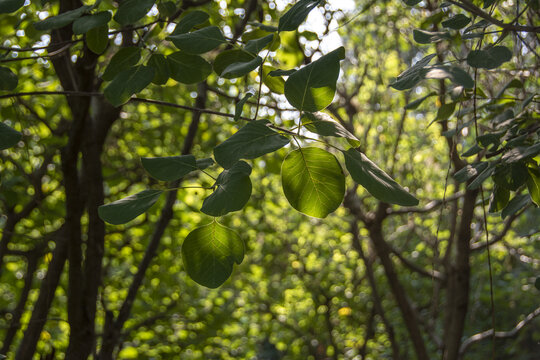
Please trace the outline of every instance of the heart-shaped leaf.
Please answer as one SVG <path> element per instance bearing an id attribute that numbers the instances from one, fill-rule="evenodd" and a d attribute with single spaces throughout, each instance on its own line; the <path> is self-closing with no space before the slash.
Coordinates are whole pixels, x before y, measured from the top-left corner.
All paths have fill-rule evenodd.
<path id="1" fill-rule="evenodd" d="M 174 45 L 179 49 L 191 54 L 196 54 L 194 55 L 202 54 L 214 49 L 220 45 L 226 42 L 220 29 L 216 26 L 211 26 L 192 32 L 173 35 L 168 36 L 167 39 L 173 42 Z"/>
<path id="2" fill-rule="evenodd" d="M 135 65 L 139 62 L 141 55 L 141 48 L 132 46 L 134 47 L 129 47 L 121 48 L 111 59 L 109 63 L 102 76 L 102 79 L 106 81 L 110 81 L 119 73 Z"/>
<path id="3" fill-rule="evenodd" d="M 265 120 L 251 121 L 232 136 L 214 148 L 214 156 L 217 162 L 226 169 L 231 167 L 241 159 L 253 159 L 263 155 L 277 150 L 289 143 L 289 139 L 279 134 L 268 127 L 269 122 Z"/>
<path id="4" fill-rule="evenodd" d="M 132 24 L 136 22 L 143 17 L 150 11 L 154 4 L 156 0 L 125 0 L 121 2 L 119 7 L 113 19 L 122 25 L 127 25 Z"/>
<path id="5" fill-rule="evenodd" d="M 81 17 L 74 21 L 73 26 L 73 34 L 82 34 L 86 33 L 90 30 L 100 27 L 107 24 L 111 20 L 112 16 L 110 12 L 105 11 L 86 16 Z"/>
<path id="6" fill-rule="evenodd" d="M 251 168 L 245 161 L 238 161 L 231 168 L 222 172 L 218 177 L 215 185 L 216 189 L 213 193 L 204 200 L 201 210 L 205 214 L 216 217 L 225 215 L 230 212 L 241 210 L 246 204 L 251 196 L 252 186 L 249 176 L 251 173 Z"/>
<path id="7" fill-rule="evenodd" d="M 117 107 L 123 104 L 129 100 L 131 96 L 141 91 L 150 84 L 154 76 L 154 69 L 146 66 L 138 66 L 123 71 L 117 75 L 109 85 L 105 88 L 104 93 L 105 98 L 113 105 Z"/>
<path id="8" fill-rule="evenodd" d="M 332 101 L 334 97 L 336 89 L 336 84 L 340 70 L 340 60 L 344 59 L 345 55 L 345 49 L 340 47 L 290 75 L 285 84 L 285 95 L 288 101 L 296 108 L 301 111 L 316 112 L 326 108 Z"/>
<path id="9" fill-rule="evenodd" d="M 18 79 L 16 74 L 10 69 L 9 68 L 0 66 L 0 90 L 6 90 L 10 91 L 15 89 L 17 87 L 18 83 Z"/>
<path id="10" fill-rule="evenodd" d="M 70 24 L 75 20 L 82 16 L 83 14 L 91 9 L 91 6 L 83 6 L 76 9 L 65 12 L 56 16 L 50 17 L 42 21 L 40 21 L 34 24 L 34 28 L 37 30 L 50 30 L 57 29 L 61 28 Z"/>
<path id="11" fill-rule="evenodd" d="M 232 230 L 221 225 L 215 221 L 210 224 L 196 229 L 189 233 L 182 246 L 182 255 L 184 266 L 189 276 L 197 283 L 212 289 L 221 286 L 230 276 L 233 269 L 234 263 L 239 264 L 243 261 L 244 253 L 244 244 L 240 237 Z"/>
<path id="12" fill-rule="evenodd" d="M 141 162 L 145 170 L 154 178 L 163 181 L 174 181 L 183 177 L 193 171 L 198 170 L 198 169 L 194 155 L 184 155 L 182 156 L 147 158 L 141 158 Z"/>
<path id="13" fill-rule="evenodd" d="M 503 46 L 495 46 L 485 50 L 474 50 L 469 53 L 467 57 L 467 63 L 471 66 L 477 68 L 493 69 L 499 67 L 504 63 L 511 60 L 513 55 L 511 51 L 507 48 Z"/>
<path id="14" fill-rule="evenodd" d="M 146 190 L 116 201 L 99 207 L 98 212 L 99 217 L 105 222 L 116 225 L 127 223 L 148 210 L 159 198 L 163 191 L 159 190 Z"/>
<path id="15" fill-rule="evenodd" d="M 309 147 L 305 148 L 300 148 L 289 153 L 286 157 L 282 165 L 282 184 L 285 196 L 293 208 L 307 215 L 319 218 L 323 218 L 337 209 L 340 205 L 343 199 L 345 191 L 345 178 L 341 167 L 335 156 L 322 149 L 314 147 Z"/>
<path id="16" fill-rule="evenodd" d="M 201 57 L 197 55 L 193 55 L 182 52 L 176 52 L 167 56 L 167 59 L 171 73 L 171 78 L 181 83 L 190 84 L 201 82 L 205 80 L 209 76 L 212 71 L 211 65 Z"/>
<path id="17" fill-rule="evenodd" d="M 364 187 L 369 193 L 378 199 L 385 202 L 405 206 L 413 206 L 418 205 L 419 201 L 362 153 L 354 149 L 350 149 L 344 152 L 346 166 L 353 180 Z"/>
<path id="18" fill-rule="evenodd" d="M 17 144 L 22 138 L 22 134 L 1 122 L 0 123 L 0 151 L 11 147 Z"/>
<path id="19" fill-rule="evenodd" d="M 305 20 L 308 15 L 322 0 L 300 0 L 290 8 L 279 20 L 278 31 L 293 31 L 297 29 L 301 23 Z"/>

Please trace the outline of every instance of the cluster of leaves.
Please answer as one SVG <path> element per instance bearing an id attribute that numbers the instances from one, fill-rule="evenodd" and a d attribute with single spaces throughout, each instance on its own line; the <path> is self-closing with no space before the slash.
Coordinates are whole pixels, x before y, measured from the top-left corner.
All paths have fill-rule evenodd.
<path id="1" fill-rule="evenodd" d="M 466 71 L 458 66 L 445 63 L 429 65 L 438 54 L 427 55 L 397 77 L 391 86 L 398 90 L 412 89 L 425 79 L 449 79 L 453 85 L 447 93 L 452 99 L 440 106 L 435 121 L 446 121 L 454 115 L 459 118 L 472 114 L 472 119 L 443 134 L 448 137 L 456 136 L 464 127 L 478 128 L 477 121 L 482 116 L 483 133 L 477 133 L 474 143 L 460 155 L 465 158 L 475 156 L 486 161 L 479 160 L 456 171 L 454 178 L 459 182 L 468 182 L 467 189 L 477 189 L 490 177 L 494 183 L 489 206 L 489 212 L 501 212 L 502 218 L 512 215 L 532 202 L 540 207 L 540 166 L 534 158 L 540 154 L 540 130 L 537 117 L 529 111 L 537 94 L 532 94 L 519 101 L 504 101 L 505 92 L 509 89 L 516 88 L 523 89 L 523 83 L 517 79 L 513 79 L 504 86 L 495 97 L 483 104 L 476 106 L 476 98 L 489 98 L 468 73 L 474 73 L 475 79 L 479 71 L 496 69 L 512 59 L 512 51 L 506 46 L 498 45 L 506 35 L 499 37 L 495 42 L 487 44 L 483 41 L 486 34 L 486 28 L 492 24 L 483 19 L 469 25 L 474 20 L 462 13 L 450 15 L 454 10 L 451 3 L 444 3 L 440 6 L 446 11 L 440 13 L 432 22 L 439 23 L 448 30 L 435 32 L 419 29 L 413 31 L 413 39 L 420 44 L 459 41 L 479 40 L 479 44 L 484 44 L 481 49 L 470 50 L 465 59 L 453 59 L 450 63 L 464 61 L 468 67 Z M 415 109 L 423 102 L 437 93 L 431 92 L 426 95 L 409 103 L 406 109 Z M 461 108 L 462 102 L 474 99 L 475 103 L 469 108 Z M 404 1 L 409 6 L 417 5 L 420 1 Z M 528 190 L 528 194 L 519 194 L 524 185 Z M 517 193 L 510 201 L 510 192 Z"/>

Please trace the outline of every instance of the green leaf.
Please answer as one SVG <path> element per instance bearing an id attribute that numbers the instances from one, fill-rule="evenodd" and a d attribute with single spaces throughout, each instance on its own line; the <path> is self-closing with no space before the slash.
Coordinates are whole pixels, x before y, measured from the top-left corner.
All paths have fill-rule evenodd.
<path id="1" fill-rule="evenodd" d="M 535 287 L 538 289 L 536 290 L 540 290 L 540 277 L 537 277 L 535 281 Z"/>
<path id="2" fill-rule="evenodd" d="M 171 1 L 166 1 L 162 2 L 159 2 L 157 5 L 158 10 L 161 16 L 165 17 L 169 17 L 175 14 L 175 13 L 177 9 L 175 3 Z"/>
<path id="3" fill-rule="evenodd" d="M 263 65 L 263 83 L 273 92 L 279 94 L 284 94 L 284 88 L 285 82 L 282 77 L 278 76 L 269 76 L 270 72 L 272 72 L 274 68 L 270 66 L 267 66 Z"/>
<path id="4" fill-rule="evenodd" d="M 450 79 L 452 82 L 465 88 L 474 88 L 474 81 L 470 75 L 464 70 L 456 66 L 449 66 L 435 65 L 437 66 L 430 67 L 425 76 L 426 79 Z"/>
<path id="5" fill-rule="evenodd" d="M 461 182 L 465 182 L 471 179 L 479 174 L 489 167 L 489 163 L 487 162 L 479 162 L 471 165 L 467 165 L 455 173 L 454 176 L 455 180 L 461 183 Z"/>
<path id="6" fill-rule="evenodd" d="M 243 98 L 239 101 L 238 102 L 235 107 L 235 112 L 234 121 L 238 121 L 241 117 L 243 112 L 243 108 L 248 99 L 252 97 L 254 94 L 250 92 L 249 92 L 245 94 Z"/>
<path id="7" fill-rule="evenodd" d="M 110 12 L 106 11 L 86 16 L 81 17 L 74 21 L 73 26 L 73 33 L 77 35 L 78 34 L 82 34 L 86 33 L 90 30 L 100 27 L 107 24 L 111 20 L 112 16 Z"/>
<path id="8" fill-rule="evenodd" d="M 436 95 L 436 92 L 431 92 L 425 96 L 415 100 L 409 103 L 405 106 L 405 109 L 409 110 L 413 110 L 418 108 L 425 100 L 432 96 Z"/>
<path id="9" fill-rule="evenodd" d="M 421 2 L 423 0 L 403 0 L 404 3 L 409 6 L 414 6 Z"/>
<path id="10" fill-rule="evenodd" d="M 18 83 L 18 79 L 16 74 L 10 69 L 9 68 L 0 66 L 0 90 L 5 90 L 9 91 L 13 90 L 17 87 Z"/>
<path id="11" fill-rule="evenodd" d="M 184 155 L 182 156 L 147 158 L 141 158 L 141 162 L 145 170 L 154 178 L 163 181 L 174 181 L 183 177 L 193 171 L 198 170 L 198 169 L 194 155 Z"/>
<path id="12" fill-rule="evenodd" d="M 462 154 L 463 157 L 469 157 L 478 154 L 482 149 L 481 147 L 476 144 L 474 145 Z"/>
<path id="13" fill-rule="evenodd" d="M 450 28 L 456 30 L 463 28 L 469 24 L 471 20 L 472 19 L 462 14 L 458 14 L 458 15 L 452 17 L 442 22 L 443 27 Z"/>
<path id="14" fill-rule="evenodd" d="M 540 206 L 540 170 L 537 168 L 528 168 L 528 172 L 527 185 L 531 199 L 538 206 Z"/>
<path id="15" fill-rule="evenodd" d="M 441 105 L 437 112 L 436 121 L 443 121 L 449 119 L 452 115 L 454 113 L 456 104 L 455 102 L 450 102 L 452 103 L 448 103 Z"/>
<path id="16" fill-rule="evenodd" d="M 306 127 L 310 131 L 318 134 L 322 136 L 328 136 L 345 138 L 351 140 L 355 141 L 359 143 L 359 140 L 343 126 L 329 115 L 324 113 L 305 113 L 302 118 L 302 125 Z"/>
<path id="17" fill-rule="evenodd" d="M 188 13 L 182 17 L 171 35 L 183 34 L 188 32 L 194 27 L 201 24 L 205 23 L 209 18 L 209 14 L 203 11 L 197 10 Z"/>
<path id="18" fill-rule="evenodd" d="M 0 14 L 11 13 L 16 11 L 24 5 L 25 1 L 26 0 L 0 0 Z"/>
<path id="19" fill-rule="evenodd" d="M 154 69 L 146 66 L 137 66 L 123 71 L 117 75 L 109 85 L 105 88 L 104 93 L 105 98 L 113 105 L 117 107 L 127 102 L 131 96 L 141 91 L 150 84 L 154 76 Z"/>
<path id="20" fill-rule="evenodd" d="M 214 148 L 214 157 L 218 163 L 226 169 L 232 167 L 239 159 L 253 159 L 277 150 L 289 143 L 289 139 L 279 134 L 268 127 L 269 123 L 267 120 L 260 120 L 250 122 L 229 138 Z"/>
<path id="21" fill-rule="evenodd" d="M 327 107 L 333 100 L 336 89 L 336 83 L 339 75 L 340 67 L 340 60 L 344 59 L 345 55 L 345 50 L 342 46 L 335 50 L 293 73 L 289 77 L 285 83 L 285 95 L 290 104 L 300 111 L 317 112 Z"/>
<path id="22" fill-rule="evenodd" d="M 353 180 L 364 187 L 369 193 L 378 199 L 385 202 L 405 206 L 413 206 L 418 205 L 419 201 L 368 158 L 362 153 L 352 148 L 344 152 L 346 166 Z"/>
<path id="23" fill-rule="evenodd" d="M 226 68 L 232 64 L 237 63 L 244 63 L 253 60 L 255 56 L 245 51 L 241 50 L 228 50 L 221 53 L 216 57 L 214 61 L 213 68 L 216 73 L 221 76 L 223 72 Z"/>
<path id="24" fill-rule="evenodd" d="M 176 52 L 167 56 L 167 59 L 171 73 L 171 78 L 181 83 L 188 84 L 198 83 L 203 81 L 210 75 L 212 68 L 208 62 L 198 55 L 193 55 L 182 52 Z"/>
<path id="25" fill-rule="evenodd" d="M 467 63 L 471 66 L 475 68 L 479 68 L 492 69 L 496 68 L 500 66 L 504 63 L 511 60 L 513 55 L 511 51 L 507 48 L 503 46 L 495 46 L 485 50 L 474 50 L 469 53 L 467 57 Z"/>
<path id="26" fill-rule="evenodd" d="M 523 208 L 531 203 L 531 199 L 529 195 L 530 194 L 521 194 L 523 195 L 518 195 L 514 197 L 502 211 L 501 214 L 502 219 L 504 219 L 509 216 L 513 215 Z"/>
<path id="27" fill-rule="evenodd" d="M 223 36 L 220 29 L 216 26 L 211 26 L 192 32 L 173 35 L 168 36 L 166 39 L 172 41 L 177 48 L 191 54 L 202 54 L 214 49 L 220 45 L 226 42 L 225 38 Z"/>
<path id="28" fill-rule="evenodd" d="M 230 212 L 241 210 L 247 203 L 251 195 L 252 185 L 249 176 L 251 172 L 251 168 L 245 161 L 238 161 L 231 168 L 222 172 L 218 177 L 215 185 L 216 189 L 213 193 L 204 200 L 201 210 L 205 214 L 216 217 L 225 215 Z"/>
<path id="29" fill-rule="evenodd" d="M 289 153 L 283 162 L 282 167 L 282 184 L 284 193 L 291 206 L 297 210 L 307 215 L 319 218 L 324 218 L 339 207 L 343 199 L 345 191 L 345 178 L 341 167 L 334 155 L 322 149 L 314 147 L 309 147 L 305 148 L 300 148 Z"/>
<path id="30" fill-rule="evenodd" d="M 491 213 L 495 213 L 500 211 L 505 208 L 508 203 L 510 195 L 510 191 L 507 189 L 496 185 L 492 193 L 490 198 L 489 211 Z"/>
<path id="31" fill-rule="evenodd" d="M 413 30 L 413 31 L 413 37 L 416 42 L 420 44 L 425 44 L 436 43 L 445 40 L 452 38 L 448 32 L 433 32 L 417 29 Z"/>
<path id="32" fill-rule="evenodd" d="M 91 6 L 83 6 L 73 10 L 67 11 L 56 16 L 50 17 L 42 21 L 40 21 L 34 24 L 34 28 L 37 30 L 50 30 L 57 29 L 61 28 L 70 24 L 75 20 L 82 16 L 83 14 L 91 9 Z"/>
<path id="33" fill-rule="evenodd" d="M 467 189 L 469 190 L 473 190 L 479 188 L 482 184 L 482 183 L 493 175 L 495 171 L 495 167 L 493 163 L 489 163 L 489 165 L 486 169 L 479 173 L 479 174 L 473 181 L 468 184 Z"/>
<path id="34" fill-rule="evenodd" d="M 240 237 L 232 230 L 221 225 L 215 221 L 210 224 L 196 229 L 189 233 L 182 246 L 182 255 L 184 266 L 188 274 L 194 281 L 203 286 L 214 289 L 223 284 L 230 276 L 233 269 L 234 263 L 239 264 L 243 261 L 244 253 L 244 244 Z"/>
<path id="35" fill-rule="evenodd" d="M 196 165 L 199 170 L 203 170 L 213 165 L 214 164 L 214 160 L 211 158 L 206 158 L 202 159 L 197 159 L 196 161 Z"/>
<path id="36" fill-rule="evenodd" d="M 275 34 L 271 34 L 261 38 L 248 41 L 245 47 L 244 48 L 245 51 L 255 54 L 257 54 L 270 44 L 271 44 L 274 38 Z"/>
<path id="37" fill-rule="evenodd" d="M 308 15 L 321 1 L 319 0 L 300 0 L 290 8 L 279 20 L 278 31 L 293 31 L 297 29 L 301 23 L 305 20 Z"/>
<path id="38" fill-rule="evenodd" d="M 426 68 L 431 60 L 437 55 L 435 54 L 430 54 L 420 60 L 408 69 L 401 73 L 394 82 L 389 85 L 397 90 L 404 90 L 413 88 L 417 83 L 424 79 L 428 71 Z"/>
<path id="39" fill-rule="evenodd" d="M 506 163 L 514 163 L 523 159 L 535 156 L 540 154 L 540 143 L 535 144 L 529 147 L 517 147 L 505 153 L 501 158 L 502 161 Z"/>
<path id="40" fill-rule="evenodd" d="M 139 62 L 141 55 L 141 49 L 137 47 L 126 47 L 120 49 L 111 59 L 109 63 L 102 76 L 102 79 L 106 81 L 111 81 L 117 74 L 134 65 L 135 65 Z"/>
<path id="41" fill-rule="evenodd" d="M 220 76 L 228 79 L 237 78 L 245 75 L 254 70 L 261 65 L 263 60 L 261 57 L 257 56 L 257 57 L 248 62 L 233 63 L 226 67 L 221 74 Z"/>
<path id="42" fill-rule="evenodd" d="M 132 24 L 136 22 L 143 17 L 150 11 L 154 4 L 156 0 L 125 0 L 121 2 L 119 7 L 114 17 L 115 21 L 122 25 L 127 25 Z"/>
<path id="43" fill-rule="evenodd" d="M 89 49 L 96 54 L 100 54 L 104 52 L 108 45 L 109 40 L 108 35 L 109 30 L 108 25 L 103 25 L 103 26 L 89 30 L 86 34 L 86 43 Z"/>
<path id="44" fill-rule="evenodd" d="M 276 69 L 278 70 L 271 71 L 267 74 L 272 77 L 285 76 L 289 76 L 299 70 L 295 69 L 292 69 L 288 70 Z"/>
<path id="45" fill-rule="evenodd" d="M 116 225 L 127 223 L 148 210 L 159 198 L 163 191 L 159 190 L 153 190 L 149 189 L 105 205 L 99 206 L 98 211 L 99 217 L 105 222 Z"/>
<path id="46" fill-rule="evenodd" d="M 155 73 L 154 77 L 152 81 L 153 83 L 158 85 L 162 85 L 166 83 L 170 77 L 170 72 L 169 63 L 164 55 L 155 53 L 153 53 L 146 65 L 154 69 Z"/>
<path id="47" fill-rule="evenodd" d="M 1 122 L 0 123 L 0 151 L 14 146 L 22 139 L 22 134 Z"/>

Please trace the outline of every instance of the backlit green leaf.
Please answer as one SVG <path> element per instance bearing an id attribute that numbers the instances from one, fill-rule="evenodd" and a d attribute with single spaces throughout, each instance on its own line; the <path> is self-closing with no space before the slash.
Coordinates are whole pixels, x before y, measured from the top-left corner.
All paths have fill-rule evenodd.
<path id="1" fill-rule="evenodd" d="M 176 52 L 167 56 L 167 59 L 171 73 L 170 77 L 181 83 L 190 84 L 201 82 L 205 80 L 209 76 L 212 71 L 211 65 L 201 57 L 197 55 L 193 55 L 182 52 Z"/>
<path id="2" fill-rule="evenodd" d="M 25 0 L 0 0 L 0 14 L 10 13 L 14 12 L 23 6 L 25 2 Z"/>
<path id="3" fill-rule="evenodd" d="M 106 222 L 112 224 L 117 225 L 127 223 L 148 210 L 159 198 L 163 191 L 159 190 L 146 190 L 116 201 L 99 207 L 98 210 L 99 217 Z"/>
<path id="4" fill-rule="evenodd" d="M 109 63 L 102 76 L 102 79 L 106 81 L 110 81 L 119 73 L 132 66 L 137 64 L 140 59 L 141 55 L 141 49 L 137 47 L 126 47 L 120 49 L 111 59 Z"/>
<path id="5" fill-rule="evenodd" d="M 214 156 L 217 162 L 225 168 L 229 168 L 235 164 L 239 159 L 253 159 L 263 155 L 277 150 L 289 143 L 289 139 L 279 134 L 268 127 L 269 122 L 265 120 L 251 121 L 232 136 L 214 148 Z"/>
<path id="6" fill-rule="evenodd" d="M 198 170 L 198 169 L 194 155 L 184 155 L 182 156 L 147 158 L 141 158 L 141 162 L 145 170 L 154 178 L 163 181 L 174 181 L 183 177 L 193 171 Z"/>
<path id="7" fill-rule="evenodd" d="M 245 161 L 238 161 L 231 168 L 222 172 L 218 177 L 215 185 L 216 189 L 213 193 L 204 200 L 201 210 L 205 214 L 216 217 L 225 215 L 230 212 L 241 210 L 246 204 L 251 196 L 252 186 L 249 176 L 251 173 L 251 168 Z"/>
<path id="8" fill-rule="evenodd" d="M 292 6 L 279 20 L 278 31 L 293 31 L 297 29 L 301 23 L 305 20 L 307 16 L 321 1 L 319 0 L 300 0 Z"/>
<path id="9" fill-rule="evenodd" d="M 42 21 L 40 21 L 34 24 L 34 28 L 38 30 L 51 30 L 61 28 L 70 24 L 75 20 L 82 16 L 83 14 L 91 9 L 91 6 L 82 6 L 77 9 L 68 11 L 65 12 L 56 16 L 50 17 Z"/>
<path id="10" fill-rule="evenodd" d="M 334 97 L 336 89 L 336 83 L 339 75 L 340 67 L 340 60 L 344 59 L 345 55 L 345 49 L 340 47 L 290 75 L 285 84 L 285 95 L 288 101 L 296 108 L 301 111 L 316 112 L 326 108 L 332 101 Z"/>
<path id="11" fill-rule="evenodd" d="M 0 151 L 14 146 L 22 139 L 22 134 L 1 122 L 0 123 Z"/>
<path id="12" fill-rule="evenodd" d="M 113 105 L 117 107 L 123 104 L 129 100 L 131 96 L 141 91 L 150 84 L 154 76 L 154 69 L 146 66 L 137 66 L 123 71 L 117 75 L 109 85 L 105 88 L 104 93 L 105 98 Z"/>
<path id="13" fill-rule="evenodd" d="M 220 45 L 226 42 L 220 30 L 217 26 L 210 26 L 193 32 L 173 35 L 168 36 L 167 39 L 173 42 L 174 45 L 179 49 L 191 54 L 202 54 L 214 49 Z"/>
<path id="14" fill-rule="evenodd" d="M 418 205 L 419 201 L 362 153 L 352 148 L 344 152 L 346 166 L 353 180 L 364 187 L 369 193 L 378 199 L 385 202 L 405 206 L 413 206 Z"/>
<path id="15" fill-rule="evenodd" d="M 113 19 L 122 25 L 133 24 L 146 15 L 150 11 L 154 4 L 156 0 L 125 0 L 121 2 L 119 7 Z"/>
<path id="16" fill-rule="evenodd" d="M 9 68 L 0 66 L 0 90 L 5 90 L 9 91 L 13 90 L 17 87 L 18 83 L 18 79 L 16 74 L 10 69 Z"/>
<path id="17" fill-rule="evenodd" d="M 243 261 L 244 253 L 244 244 L 240 237 L 232 230 L 221 225 L 215 221 L 210 224 L 196 229 L 189 233 L 182 246 L 182 257 L 185 269 L 190 277 L 199 284 L 213 289 L 218 287 L 224 283 L 230 276 L 233 269 L 234 263 L 239 264 Z"/>
<path id="18" fill-rule="evenodd" d="M 511 60 L 512 56 L 512 52 L 507 48 L 503 46 L 495 46 L 485 50 L 474 50 L 469 53 L 467 57 L 467 63 L 471 66 L 477 68 L 493 69 L 499 67 L 504 63 Z"/>
<path id="19" fill-rule="evenodd" d="M 107 24 L 111 20 L 112 16 L 110 12 L 105 11 L 86 16 L 81 17 L 74 21 L 73 26 L 73 34 L 82 34 L 86 33 L 90 30 L 100 27 Z"/>
<path id="20" fill-rule="evenodd" d="M 528 168 L 529 175 L 527 179 L 527 185 L 531 199 L 538 206 L 540 206 L 540 170 L 537 168 Z"/>
<path id="21" fill-rule="evenodd" d="M 314 147 L 308 147 L 306 148 L 300 148 L 289 153 L 286 157 L 282 165 L 282 184 L 284 193 L 291 206 L 297 210 L 307 215 L 319 218 L 323 218 L 337 209 L 340 205 L 343 199 L 345 191 L 345 178 L 341 167 L 335 156 L 322 149 Z"/>
<path id="22" fill-rule="evenodd" d="M 86 33 L 86 43 L 89 49 L 96 54 L 100 54 L 104 52 L 108 45 L 109 38 L 108 37 L 108 32 L 109 30 L 108 25 L 104 25 L 90 30 Z"/>

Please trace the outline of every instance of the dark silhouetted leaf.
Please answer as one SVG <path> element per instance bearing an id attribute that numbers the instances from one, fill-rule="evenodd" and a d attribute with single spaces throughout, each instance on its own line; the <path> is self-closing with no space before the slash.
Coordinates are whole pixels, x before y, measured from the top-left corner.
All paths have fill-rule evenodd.
<path id="1" fill-rule="evenodd" d="M 155 53 L 154 52 L 148 61 L 147 65 L 155 70 L 155 74 L 152 82 L 158 85 L 162 85 L 166 83 L 170 77 L 170 72 L 169 63 L 164 55 Z"/>
<path id="2" fill-rule="evenodd" d="M 0 14 L 11 13 L 16 11 L 24 5 L 25 1 L 26 0 L 0 0 Z"/>
<path id="3" fill-rule="evenodd" d="M 245 47 L 244 48 L 245 51 L 255 54 L 257 54 L 261 51 L 266 47 L 271 44 L 273 40 L 275 35 L 273 33 L 262 38 L 248 41 Z"/>
<path id="4" fill-rule="evenodd" d="M 531 203 L 531 199 L 529 195 L 530 194 L 521 194 L 523 195 L 518 195 L 514 197 L 502 211 L 501 215 L 502 219 L 504 219 L 509 216 L 513 215 L 523 208 Z"/>
<path id="5" fill-rule="evenodd" d="M 222 77 L 230 79 L 235 78 L 241 77 L 245 75 L 254 70 L 261 65 L 263 60 L 261 57 L 257 56 L 257 57 L 253 59 L 248 62 L 244 62 L 234 63 L 229 65 L 225 68 L 221 74 Z"/>
<path id="6" fill-rule="evenodd" d="M 75 20 L 82 16 L 83 14 L 91 9 L 91 6 L 83 6 L 77 9 L 68 11 L 63 13 L 56 16 L 50 17 L 42 21 L 40 21 L 34 24 L 34 28 L 38 30 L 51 30 L 61 28 L 70 24 Z"/>
<path id="7" fill-rule="evenodd" d="M 119 7 L 113 19 L 122 25 L 127 25 L 132 24 L 136 22 L 143 17 L 150 11 L 154 4 L 156 0 L 125 0 L 121 2 Z"/>
<path id="8" fill-rule="evenodd" d="M 106 25 L 110 21 L 112 17 L 111 13 L 107 11 L 103 11 L 98 13 L 86 16 L 81 17 L 74 21 L 73 26 L 73 34 L 84 34 L 93 29 Z"/>
<path id="9" fill-rule="evenodd" d="M 206 12 L 198 10 L 193 11 L 189 12 L 181 18 L 179 22 L 175 28 L 172 34 L 173 35 L 183 34 L 188 32 L 194 27 L 204 23 L 209 20 L 209 16 Z"/>
<path id="10" fill-rule="evenodd" d="M 198 55 L 193 55 L 182 52 L 176 52 L 167 56 L 167 59 L 171 73 L 170 77 L 181 83 L 190 84 L 201 82 L 205 80 L 210 75 L 212 68 L 208 62 Z"/>
<path id="11" fill-rule="evenodd" d="M 442 25 L 447 28 L 450 28 L 456 30 L 463 28 L 469 24 L 471 20 L 472 19 L 462 14 L 457 14 L 459 15 L 454 16 L 449 19 L 442 22 Z"/>
<path id="12" fill-rule="evenodd" d="M 159 190 L 146 190 L 116 201 L 99 207 L 98 210 L 99 217 L 106 222 L 115 225 L 124 224 L 132 220 L 147 211 L 159 198 L 163 191 Z"/>
<path id="13" fill-rule="evenodd" d="M 292 31 L 296 30 L 299 26 L 306 18 L 310 11 L 314 9 L 321 1 L 319 0 L 300 0 L 292 6 L 279 20 L 278 31 Z"/>
<path id="14" fill-rule="evenodd" d="M 140 59 L 141 55 L 141 49 L 137 47 L 126 47 L 120 49 L 111 59 L 109 63 L 102 76 L 102 79 L 106 81 L 110 81 L 119 73 L 137 64 Z"/>
<path id="15" fill-rule="evenodd" d="M 0 66 L 0 90 L 5 90 L 9 91 L 13 90 L 17 87 L 18 83 L 18 79 L 16 74 L 10 69 L 9 68 Z"/>
<path id="16" fill-rule="evenodd" d="M 223 72 L 226 68 L 232 64 L 239 63 L 246 63 L 251 61 L 256 58 L 254 55 L 242 50 L 228 50 L 219 54 L 214 61 L 213 68 L 216 73 L 221 76 Z"/>
<path id="17" fill-rule="evenodd" d="M 477 68 L 493 69 L 499 67 L 504 63 L 511 60 L 512 56 L 512 52 L 507 48 L 503 46 L 496 46 L 490 48 L 486 50 L 474 50 L 469 53 L 467 57 L 467 63 L 471 66 Z"/>
<path id="18" fill-rule="evenodd" d="M 243 112 L 243 108 L 248 99 L 253 96 L 253 93 L 249 92 L 245 94 L 243 98 L 239 101 L 238 102 L 235 107 L 235 112 L 234 121 L 238 121 L 241 117 Z"/>
<path id="19" fill-rule="evenodd" d="M 0 151 L 14 146 L 22 139 L 22 134 L 1 122 L 0 123 Z"/>
<path id="20" fill-rule="evenodd" d="M 219 28 L 215 26 L 211 26 L 192 32 L 173 35 L 168 36 L 167 39 L 173 42 L 174 45 L 179 49 L 191 54 L 202 54 L 214 49 L 220 45 L 226 42 Z"/>
<path id="21" fill-rule="evenodd" d="M 138 66 L 123 71 L 114 78 L 104 90 L 104 96 L 111 104 L 117 107 L 123 104 L 129 100 L 131 96 L 141 91 L 150 84 L 154 76 L 154 69 L 146 66 Z"/>
<path id="22" fill-rule="evenodd" d="M 86 33 L 86 43 L 89 49 L 96 54 L 100 54 L 104 52 L 108 45 L 109 38 L 108 37 L 108 33 L 109 29 L 107 24 L 90 30 Z"/>
<path id="23" fill-rule="evenodd" d="M 413 88 L 417 83 L 424 79 L 426 74 L 428 70 L 426 68 L 431 60 L 437 55 L 435 54 L 430 54 L 420 60 L 411 67 L 400 74 L 394 82 L 389 85 L 397 90 L 404 90 Z"/>
<path id="24" fill-rule="evenodd" d="M 415 29 L 413 32 L 413 37 L 416 42 L 420 44 L 427 44 L 434 43 L 449 39 L 451 38 L 450 34 L 447 32 L 432 32 L 423 30 Z"/>
<path id="25" fill-rule="evenodd" d="M 489 211 L 491 213 L 498 212 L 505 208 L 508 203 L 510 195 L 510 191 L 502 187 L 495 186 L 490 198 Z"/>
<path id="26" fill-rule="evenodd" d="M 181 156 L 148 158 L 141 158 L 141 161 L 144 168 L 150 175 L 156 179 L 163 181 L 174 181 L 183 177 L 193 171 L 198 170 L 198 169 L 194 155 L 185 155 Z"/>

